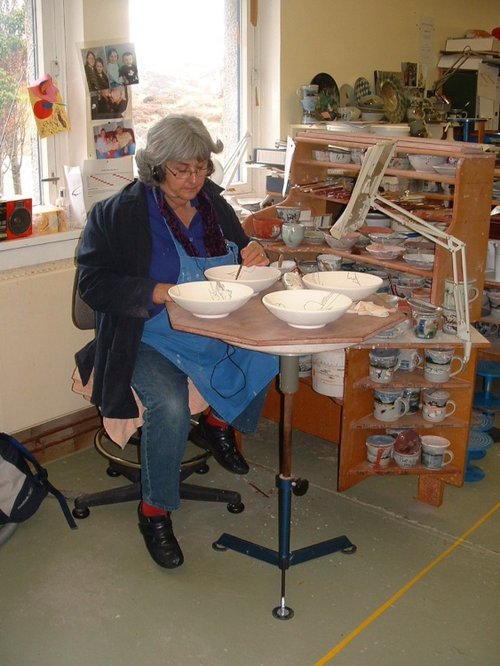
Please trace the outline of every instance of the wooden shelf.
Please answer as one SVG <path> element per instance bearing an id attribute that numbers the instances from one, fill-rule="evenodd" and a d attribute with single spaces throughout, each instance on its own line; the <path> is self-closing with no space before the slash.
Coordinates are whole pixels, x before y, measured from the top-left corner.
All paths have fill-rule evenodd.
<path id="1" fill-rule="evenodd" d="M 423 388 L 440 386 L 446 389 L 457 406 L 455 414 L 438 423 L 425 422 L 420 412 L 406 415 L 394 422 L 382 422 L 373 417 L 374 390 L 383 386 L 369 380 L 369 349 L 376 347 L 414 347 L 422 356 L 426 347 L 446 346 L 463 347 L 463 341 L 440 332 L 436 338 L 428 341 L 416 338 L 412 332 L 405 333 L 400 339 L 372 339 L 366 344 L 346 348 L 343 406 L 336 405 L 341 422 L 327 425 L 340 434 L 338 477 L 338 491 L 344 491 L 371 475 L 412 475 L 418 478 L 417 499 L 435 506 L 442 504 L 445 483 L 461 487 L 464 480 L 478 349 L 489 345 L 474 329 L 471 358 L 460 374 L 441 384 L 426 382 L 421 368 L 411 373 L 396 371 L 390 386 Z M 491 193 L 496 158 L 477 144 L 399 137 L 396 144 L 396 154 L 436 155 L 455 158 L 457 162 L 455 177 L 398 169 L 388 169 L 387 175 L 418 181 L 432 181 L 451 185 L 450 194 L 422 193 L 430 202 L 451 202 L 451 216 L 446 231 L 466 244 L 468 279 L 474 279 L 479 292 L 483 290 L 484 274 L 490 227 Z M 340 215 L 347 200 L 308 191 L 314 183 L 324 183 L 336 175 L 355 179 L 360 167 L 354 164 L 342 165 L 312 159 L 314 150 L 325 150 L 331 144 L 349 148 L 367 148 L 385 139 L 376 135 L 335 133 L 319 130 L 310 130 L 296 133 L 290 178 L 293 185 L 283 205 L 300 205 L 310 208 L 313 216 L 331 213 Z M 440 435 L 449 438 L 454 456 L 453 464 L 439 470 L 430 470 L 421 465 L 408 469 L 399 467 L 393 462 L 386 468 L 374 468 L 366 460 L 366 435 L 409 426 L 422 433 Z M 436 246 L 433 270 L 416 269 L 401 261 L 380 261 L 362 252 L 345 252 L 331 248 L 326 244 L 303 244 L 292 250 L 279 242 L 266 243 L 266 248 L 271 255 L 285 254 L 300 258 L 325 252 L 391 272 L 403 272 L 426 277 L 431 283 L 431 302 L 442 305 L 445 279 L 453 275 L 451 254 L 444 248 Z M 325 423 L 324 395 L 314 399 L 314 392 L 308 384 L 301 384 L 301 391 L 307 393 L 309 422 Z M 470 306 L 471 322 L 480 318 L 481 299 L 476 299 Z M 253 236 L 253 223 L 250 215 L 245 221 L 246 232 Z"/>
<path id="2" fill-rule="evenodd" d="M 457 467 L 450 464 L 438 470 L 431 470 L 420 463 L 410 468 L 403 468 L 398 466 L 392 459 L 386 467 L 373 465 L 367 461 L 365 461 L 353 467 L 349 471 L 349 475 L 354 476 L 360 476 L 364 477 L 372 475 L 414 475 L 429 474 L 436 477 L 456 476 L 461 474 L 461 470 Z"/>
<path id="3" fill-rule="evenodd" d="M 459 427 L 464 428 L 468 428 L 468 421 L 462 418 L 457 418 L 450 416 L 438 424 L 427 421 L 418 413 L 416 414 L 408 414 L 403 416 L 392 422 L 377 420 L 372 413 L 359 419 L 352 421 L 350 425 L 351 429 L 383 429 L 392 428 L 433 429 L 438 425 L 443 428 L 454 428 Z M 382 388 L 382 384 L 377 385 Z"/>

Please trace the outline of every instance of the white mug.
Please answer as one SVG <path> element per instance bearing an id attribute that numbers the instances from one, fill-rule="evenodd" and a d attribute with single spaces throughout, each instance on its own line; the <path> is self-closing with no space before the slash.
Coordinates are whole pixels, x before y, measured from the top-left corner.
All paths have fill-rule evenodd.
<path id="1" fill-rule="evenodd" d="M 449 450 L 450 442 L 447 438 L 439 436 L 430 435 L 421 437 L 422 445 L 422 464 L 429 469 L 439 469 L 451 463 L 454 458 L 453 452 Z"/>
<path id="2" fill-rule="evenodd" d="M 401 348 L 399 352 L 399 369 L 403 371 L 412 372 L 418 367 L 421 362 L 421 357 L 416 349 L 407 348 Z"/>
<path id="3" fill-rule="evenodd" d="M 422 416 L 426 421 L 435 422 L 440 422 L 449 416 L 451 416 L 456 410 L 456 403 L 449 399 L 444 406 L 441 406 L 429 403 L 423 402 L 422 407 Z"/>
<path id="4" fill-rule="evenodd" d="M 282 226 L 281 232 L 283 243 L 289 247 L 297 247 L 301 243 L 304 238 L 305 229 L 303 225 L 299 223 L 295 223 L 285 222 Z"/>
<path id="5" fill-rule="evenodd" d="M 390 389 L 386 390 L 378 389 L 374 391 L 374 416 L 377 420 L 389 422 L 395 421 L 409 412 L 409 399 L 404 396 L 403 390 L 394 390 Z"/>
<path id="6" fill-rule="evenodd" d="M 456 307 L 455 302 L 454 288 L 455 286 L 453 280 L 446 277 L 445 282 L 443 304 L 445 308 L 455 310 Z M 467 288 L 468 302 L 470 303 L 478 298 L 479 294 L 479 291 L 475 285 L 476 281 L 472 279 L 467 281 Z M 457 283 L 460 285 L 460 289 L 463 289 L 464 283 L 463 281 Z"/>
<path id="7" fill-rule="evenodd" d="M 425 379 L 429 381 L 438 383 L 445 382 L 462 371 L 463 367 L 463 360 L 459 357 L 454 355 L 454 348 L 427 348 L 425 351 L 425 358 L 423 363 L 424 375 Z M 452 371 L 453 362 L 458 363 L 458 367 Z"/>
<path id="8" fill-rule="evenodd" d="M 369 352 L 369 375 L 371 380 L 377 383 L 390 383 L 394 373 L 399 367 L 399 357 L 397 349 L 375 349 Z"/>

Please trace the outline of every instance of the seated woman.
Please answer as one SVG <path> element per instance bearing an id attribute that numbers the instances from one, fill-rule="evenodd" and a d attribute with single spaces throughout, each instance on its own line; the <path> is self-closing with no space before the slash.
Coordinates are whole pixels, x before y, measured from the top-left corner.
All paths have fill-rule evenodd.
<path id="1" fill-rule="evenodd" d="M 194 116 L 172 115 L 157 122 L 148 132 L 146 146 L 136 154 L 139 179 L 114 196 L 95 205 L 83 233 L 77 254 L 80 296 L 97 312 L 97 337 L 77 354 L 77 365 L 84 385 L 93 373 L 92 399 L 104 416 L 121 419 L 137 417 L 138 407 L 132 388 L 145 408 L 141 440 L 141 470 L 142 500 L 138 508 L 139 527 L 151 557 L 162 567 L 173 568 L 182 564 L 184 556 L 173 532 L 170 512 L 179 509 L 179 472 L 188 437 L 196 444 L 209 451 L 224 468 L 236 474 L 246 474 L 250 468 L 236 446 L 234 428 L 247 433 L 255 430 L 269 383 L 278 372 L 278 357 L 262 353 L 244 350 L 215 339 L 173 330 L 165 304 L 170 300 L 168 290 L 172 284 L 204 279 L 204 270 L 212 266 L 242 262 L 245 266 L 268 265 L 268 259 L 261 245 L 247 237 L 235 213 L 221 195 L 222 190 L 209 179 L 212 169 L 211 154 L 222 152 L 222 142 L 214 142 L 202 122 Z M 188 376 L 211 408 L 191 432 L 188 396 Z"/>

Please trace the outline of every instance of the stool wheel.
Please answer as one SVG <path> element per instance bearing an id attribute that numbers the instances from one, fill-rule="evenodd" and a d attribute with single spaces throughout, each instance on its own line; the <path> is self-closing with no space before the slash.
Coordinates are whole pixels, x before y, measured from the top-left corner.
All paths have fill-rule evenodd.
<path id="1" fill-rule="evenodd" d="M 230 513 L 237 514 L 243 512 L 245 507 L 243 503 L 241 502 L 235 504 L 233 503 L 228 503 L 227 505 L 227 509 Z"/>
<path id="2" fill-rule="evenodd" d="M 292 485 L 292 491 L 294 495 L 299 496 L 304 496 L 307 492 L 309 487 L 309 483 L 307 479 L 298 478 L 293 480 Z"/>
<path id="3" fill-rule="evenodd" d="M 82 519 L 86 518 L 90 515 L 90 511 L 88 507 L 83 508 L 79 508 L 75 507 L 74 509 L 73 507 L 72 513 L 73 517 L 77 519 Z"/>

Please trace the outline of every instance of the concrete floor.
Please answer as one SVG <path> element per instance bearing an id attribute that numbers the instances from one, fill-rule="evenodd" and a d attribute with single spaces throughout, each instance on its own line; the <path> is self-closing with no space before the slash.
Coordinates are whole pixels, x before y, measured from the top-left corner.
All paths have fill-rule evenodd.
<path id="1" fill-rule="evenodd" d="M 289 568 L 286 573 L 286 603 L 296 613 L 290 621 L 275 620 L 271 610 L 280 604 L 281 571 L 275 566 L 232 551 L 216 552 L 211 545 L 224 531 L 277 550 L 278 544 L 277 492 L 274 481 L 278 465 L 277 427 L 263 419 L 255 436 L 245 438 L 245 450 L 252 469 L 247 477 L 233 477 L 212 461 L 210 474 L 195 481 L 240 490 L 246 509 L 239 515 L 229 513 L 223 504 L 185 502 L 173 522 L 185 555 L 185 565 L 174 571 L 161 570 L 148 556 L 136 525 L 136 503 L 94 508 L 76 532 L 69 530 L 56 502 L 52 498 L 0 548 L 0 583 L 2 610 L 0 622 L 0 665 L 5 666 L 306 666 L 334 663 L 338 666 L 440 666 L 444 664 L 494 666 L 500 663 L 500 510 L 500 444 L 494 444 L 483 460 L 477 462 L 487 474 L 482 482 L 465 484 L 463 488 L 446 487 L 443 507 L 435 508 L 416 501 L 416 477 L 372 477 L 343 494 L 336 493 L 337 448 L 327 442 L 294 432 L 293 473 L 310 481 L 308 494 L 293 498 L 291 544 L 293 550 L 345 533 L 357 547 L 355 555 L 336 553 Z M 70 494 L 101 489 L 117 482 L 106 476 L 104 461 L 91 449 L 48 464 L 50 481 Z"/>

